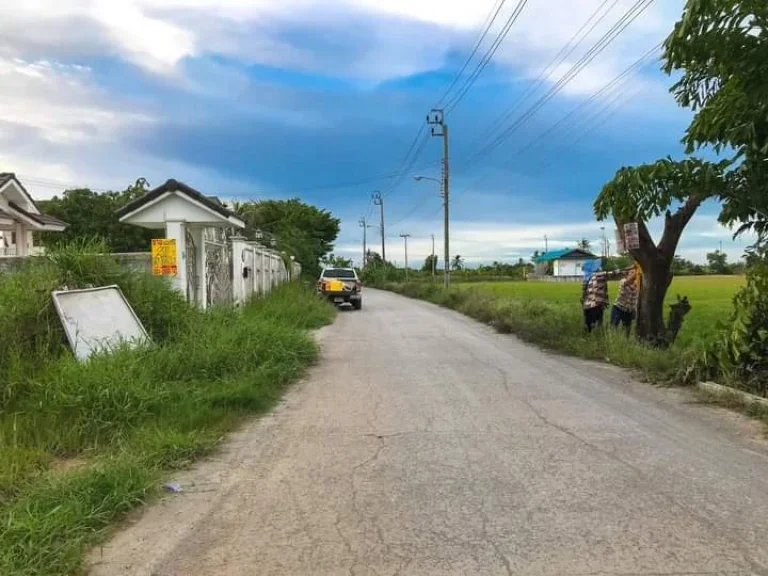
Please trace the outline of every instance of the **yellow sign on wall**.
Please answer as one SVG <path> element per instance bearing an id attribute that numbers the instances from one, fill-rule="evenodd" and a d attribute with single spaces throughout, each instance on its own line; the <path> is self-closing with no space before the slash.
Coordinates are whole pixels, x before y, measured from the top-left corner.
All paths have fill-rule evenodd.
<path id="1" fill-rule="evenodd" d="M 152 266 L 154 275 L 176 275 L 178 272 L 176 239 L 152 239 Z"/>

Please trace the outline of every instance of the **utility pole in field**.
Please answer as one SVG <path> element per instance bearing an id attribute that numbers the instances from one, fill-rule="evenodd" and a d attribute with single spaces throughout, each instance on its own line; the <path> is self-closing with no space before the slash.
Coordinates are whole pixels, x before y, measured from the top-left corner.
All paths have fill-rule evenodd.
<path id="1" fill-rule="evenodd" d="M 367 264 L 367 229 L 373 227 L 372 225 L 368 224 L 366 218 L 364 217 L 359 220 L 359 224 L 363 229 L 363 257 L 361 269 L 365 269 Z"/>
<path id="2" fill-rule="evenodd" d="M 412 235 L 404 233 L 401 233 L 400 236 L 404 239 L 405 261 L 405 273 L 406 281 L 408 278 L 408 238 Z"/>
<path id="3" fill-rule="evenodd" d="M 435 244 L 435 238 L 434 234 L 431 234 L 432 243 L 431 266 L 431 273 L 434 281 L 436 267 Z"/>
<path id="4" fill-rule="evenodd" d="M 449 135 L 448 126 L 445 122 L 444 113 L 444 109 L 432 109 L 427 117 L 427 122 L 431 127 L 431 132 L 432 136 L 443 138 L 443 175 L 442 195 L 444 202 L 444 286 L 448 287 L 450 280 L 450 257 L 449 234 L 449 184 L 450 180 L 449 175 Z"/>
<path id="5" fill-rule="evenodd" d="M 374 205 L 380 206 L 380 220 L 381 242 L 382 260 L 386 270 L 385 238 L 384 213 L 384 201 L 382 195 L 380 191 L 374 191 L 373 196 L 373 201 Z"/>
<path id="6" fill-rule="evenodd" d="M 607 239 L 605 235 L 605 227 L 601 225 L 601 234 L 602 250 L 602 254 L 603 258 L 607 258 L 608 256 L 607 243 Z"/>

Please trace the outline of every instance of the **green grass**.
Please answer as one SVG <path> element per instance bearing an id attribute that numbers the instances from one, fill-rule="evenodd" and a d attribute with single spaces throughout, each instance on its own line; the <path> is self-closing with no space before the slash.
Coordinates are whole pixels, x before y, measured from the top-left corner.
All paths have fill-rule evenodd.
<path id="1" fill-rule="evenodd" d="M 99 539 L 112 520 L 151 497 L 166 474 L 211 451 L 226 433 L 247 415 L 264 412 L 273 406 L 289 383 L 294 382 L 316 357 L 317 347 L 307 331 L 330 322 L 336 311 L 300 284 L 283 285 L 267 298 L 253 301 L 241 310 L 218 309 L 205 313 L 190 308 L 162 279 L 124 274 L 112 265 L 77 257 L 76 251 L 64 262 L 56 262 L 56 257 L 35 263 L 16 276 L 0 277 L 0 304 L 11 294 L 19 299 L 19 305 L 5 306 L 0 314 L 0 329 L 15 330 L 25 349 L 0 339 L 0 386 L 3 393 L 0 405 L 0 574 L 78 574 L 85 548 Z M 101 284 L 107 277 L 119 283 L 153 336 L 154 345 L 138 350 L 124 349 L 80 363 L 66 350 L 45 290 L 19 292 L 19 286 L 44 285 L 46 291 L 71 272 L 68 285 L 77 285 L 86 277 Z"/>
<path id="2" fill-rule="evenodd" d="M 635 369 L 647 380 L 658 382 L 688 383 L 697 377 L 696 365 L 715 332 L 718 320 L 726 320 L 730 312 L 732 297 L 744 281 L 739 277 L 682 277 L 674 281 L 669 292 L 669 299 L 674 300 L 677 294 L 688 296 L 693 306 L 677 341 L 669 350 L 654 349 L 607 326 L 592 335 L 585 334 L 581 307 L 579 301 L 581 285 L 577 283 L 503 282 L 456 285 L 447 290 L 431 283 L 387 284 L 385 288 L 411 297 L 423 299 L 456 310 L 494 327 L 501 332 L 515 334 L 527 341 L 568 354 L 605 361 Z M 610 293 L 615 295 L 617 286 L 612 284 Z"/>
<path id="3" fill-rule="evenodd" d="M 685 318 L 685 323 L 678 337 L 678 344 L 684 347 L 691 347 L 709 341 L 718 322 L 727 320 L 732 310 L 732 300 L 737 291 L 744 285 L 744 276 L 684 276 L 675 278 L 668 291 L 667 302 L 672 304 L 678 295 L 688 297 L 693 309 Z M 580 283 L 506 282 L 491 282 L 471 285 L 458 285 L 462 289 L 470 289 L 479 288 L 490 292 L 499 297 L 516 300 L 537 300 L 560 304 L 564 306 L 579 309 Z M 617 294 L 618 282 L 610 282 L 609 293 L 613 298 Z"/>

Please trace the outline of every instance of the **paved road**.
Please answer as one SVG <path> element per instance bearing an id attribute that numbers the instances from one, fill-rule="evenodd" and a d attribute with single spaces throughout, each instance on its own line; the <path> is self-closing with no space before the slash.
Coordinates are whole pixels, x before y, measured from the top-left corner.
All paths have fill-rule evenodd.
<path id="1" fill-rule="evenodd" d="M 293 389 L 279 410 L 241 430 L 218 457 L 179 477 L 187 491 L 155 505 L 92 557 L 94 574 L 219 575 L 295 575 L 602 574 L 768 574 L 768 453 L 754 424 L 725 411 L 692 403 L 686 392 L 661 390 L 630 381 L 621 371 L 546 354 L 449 311 L 393 295 L 368 290 L 363 312 L 343 312 L 334 326 L 321 333 L 324 358 L 305 383 Z"/>

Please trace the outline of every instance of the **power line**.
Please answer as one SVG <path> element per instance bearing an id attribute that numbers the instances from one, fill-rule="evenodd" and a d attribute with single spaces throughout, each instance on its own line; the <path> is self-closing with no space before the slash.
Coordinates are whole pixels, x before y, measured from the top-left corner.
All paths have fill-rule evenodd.
<path id="1" fill-rule="evenodd" d="M 637 0 L 633 6 L 578 60 L 558 81 L 552 88 L 540 98 L 514 122 L 493 140 L 474 155 L 468 162 L 483 155 L 487 155 L 518 130 L 580 73 L 590 63 L 601 53 L 646 9 L 652 4 L 654 0 Z"/>
<path id="2" fill-rule="evenodd" d="M 422 125 L 416 140 L 414 142 L 415 146 L 415 151 L 409 162 L 407 154 L 405 159 L 407 163 L 404 162 L 394 180 L 387 191 L 383 193 L 385 197 L 389 195 L 407 178 L 409 172 L 424 150 L 429 140 L 429 134 L 425 132 L 425 127 Z M 414 146 L 412 145 L 410 150 L 413 150 Z"/>
<path id="3" fill-rule="evenodd" d="M 480 75 L 489 63 L 505 39 L 512 27 L 519 17 L 526 5 L 528 0 L 520 0 L 502 29 L 499 33 L 491 46 L 478 64 L 473 72 L 467 79 L 462 87 L 446 105 L 444 110 L 448 113 L 455 109 L 472 87 Z"/>
<path id="4" fill-rule="evenodd" d="M 658 44 L 642 55 L 642 56 L 609 82 L 590 98 L 565 115 L 561 120 L 541 134 L 514 155 L 519 156 L 530 148 L 538 141 L 555 131 L 555 129 L 561 126 L 569 119 L 595 102 L 598 98 L 628 79 L 632 73 L 651 63 L 653 60 L 648 60 L 650 56 L 657 52 L 662 44 Z M 477 179 L 471 184 L 461 189 L 458 193 L 454 194 L 454 203 L 458 197 L 472 187 L 478 184 L 488 177 L 488 172 Z M 605 123 L 610 115 L 610 112 L 607 117 L 603 119 L 601 125 Z M 596 130 L 598 126 L 593 126 L 589 132 Z M 599 115 L 602 110 L 598 110 Z M 606 107 L 610 105 L 606 103 Z"/>
<path id="5" fill-rule="evenodd" d="M 515 154 L 520 155 L 534 147 L 548 136 L 554 133 L 557 129 L 565 124 L 578 113 L 590 107 L 592 104 L 603 96 L 608 94 L 616 88 L 620 87 L 612 97 L 614 102 L 622 94 L 621 87 L 625 84 L 635 71 L 641 69 L 649 63 L 648 59 L 656 53 L 661 48 L 661 42 L 645 53 L 637 60 L 597 92 L 588 99 L 572 110 L 538 136 Z M 610 98 L 605 107 L 609 106 L 612 102 Z"/>
<path id="6" fill-rule="evenodd" d="M 440 108 L 441 103 L 443 102 L 450 92 L 460 79 L 469 64 L 474 57 L 507 0 L 498 0 L 492 8 L 487 17 L 485 22 L 481 28 L 482 32 L 478 38 L 473 49 L 459 71 L 445 91 L 438 102 L 432 107 L 436 108 Z"/>
<path id="7" fill-rule="evenodd" d="M 550 62 L 543 68 L 534 82 L 530 84 L 517 101 L 509 110 L 494 121 L 489 127 L 475 142 L 479 142 L 486 138 L 490 137 L 497 128 L 513 116 L 516 111 L 549 79 L 559 65 L 567 59 L 583 42 L 611 11 L 620 0 L 615 0 L 607 10 L 600 15 L 604 8 L 610 0 L 604 0 L 584 23 L 571 37 Z M 597 18 L 587 32 L 582 35 L 585 29 Z M 580 34 L 581 38 L 576 41 Z"/>
<path id="8" fill-rule="evenodd" d="M 422 124 L 411 144 L 388 190 L 384 192 L 384 196 L 391 195 L 394 191 L 404 180 L 423 151 L 430 136 L 424 133 L 426 125 Z M 462 87 L 459 99 L 451 107 L 455 107 L 469 89 L 490 60 L 507 33 L 527 2 L 527 0 L 520 0 L 518 7 L 514 12 L 501 32 L 492 46 L 483 58 L 478 66 Z M 497 17 L 506 0 L 499 0 L 495 8 L 492 8 L 480 35 L 472 52 L 441 97 L 440 102 L 444 100 L 462 77 L 468 65 L 474 57 Z"/>

